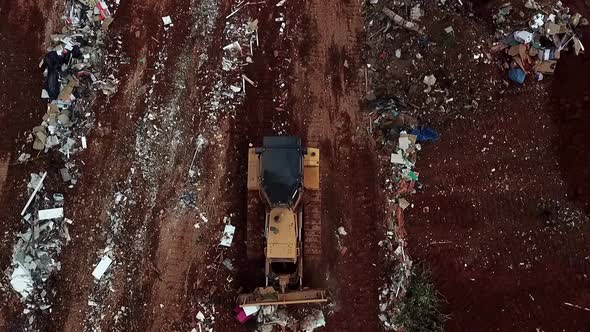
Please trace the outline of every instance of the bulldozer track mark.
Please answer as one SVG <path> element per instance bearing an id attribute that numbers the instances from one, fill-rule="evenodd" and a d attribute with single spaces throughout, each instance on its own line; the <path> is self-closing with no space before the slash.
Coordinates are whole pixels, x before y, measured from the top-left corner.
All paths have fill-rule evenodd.
<path id="1" fill-rule="evenodd" d="M 0 157 L 0 198 L 2 197 L 4 184 L 7 176 L 9 163 L 10 159 L 10 154 L 7 154 L 7 155 Z"/>

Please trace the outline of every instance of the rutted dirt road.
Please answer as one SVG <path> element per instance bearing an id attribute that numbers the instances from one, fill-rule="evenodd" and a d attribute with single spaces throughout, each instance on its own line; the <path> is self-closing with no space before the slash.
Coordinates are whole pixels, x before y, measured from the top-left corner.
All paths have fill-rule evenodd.
<path id="1" fill-rule="evenodd" d="M 360 102 L 364 92 L 360 43 L 362 38 L 362 23 L 361 8 L 359 2 L 336 2 L 310 1 L 305 8 L 308 18 L 301 34 L 300 59 L 296 64 L 295 73 L 296 88 L 294 111 L 305 115 L 301 125 L 307 133 L 307 141 L 310 146 L 319 145 L 322 153 L 322 180 L 323 240 L 329 274 L 327 282 L 335 301 L 334 315 L 327 323 L 327 331 L 339 331 L 378 330 L 378 288 L 381 274 L 378 265 L 377 242 L 384 236 L 379 225 L 383 219 L 382 198 L 376 176 L 378 165 L 370 139 L 367 134 Z M 341 244 L 348 249 L 344 255 L 339 254 L 334 236 L 342 225 L 348 234 Z"/>

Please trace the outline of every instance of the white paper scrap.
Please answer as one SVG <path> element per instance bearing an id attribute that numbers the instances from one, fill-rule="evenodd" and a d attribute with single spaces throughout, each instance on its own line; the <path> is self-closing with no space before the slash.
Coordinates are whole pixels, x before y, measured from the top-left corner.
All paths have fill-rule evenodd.
<path id="1" fill-rule="evenodd" d="M 54 209 L 50 209 L 40 210 L 38 212 L 38 218 L 39 220 L 43 220 L 61 218 L 64 216 L 63 212 L 63 208 L 52 208 Z"/>
<path id="2" fill-rule="evenodd" d="M 244 306 L 242 308 L 246 316 L 249 316 L 259 311 L 259 306 Z"/>
<path id="3" fill-rule="evenodd" d="M 172 24 L 172 21 L 170 16 L 165 16 L 161 18 L 163 19 L 162 20 L 164 24 L 165 25 L 167 25 L 165 26 Z"/>
<path id="4" fill-rule="evenodd" d="M 108 256 L 103 256 L 101 260 L 97 265 L 92 273 L 93 277 L 98 280 L 100 280 L 104 274 L 111 264 L 112 263 L 112 259 Z"/>
<path id="5" fill-rule="evenodd" d="M 391 163 L 400 164 L 406 164 L 406 163 L 405 159 L 404 159 L 402 154 L 394 153 L 392 153 L 390 159 Z"/>
<path id="6" fill-rule="evenodd" d="M 11 280 L 10 282 L 14 290 L 20 294 L 24 298 L 28 297 L 33 290 L 33 281 L 29 271 L 22 266 L 23 265 L 18 264 L 18 265 L 13 272 L 11 276 Z"/>
<path id="7" fill-rule="evenodd" d="M 225 226 L 223 235 L 219 244 L 226 247 L 230 247 L 232 243 L 235 230 L 235 226 L 229 225 L 229 224 Z"/>

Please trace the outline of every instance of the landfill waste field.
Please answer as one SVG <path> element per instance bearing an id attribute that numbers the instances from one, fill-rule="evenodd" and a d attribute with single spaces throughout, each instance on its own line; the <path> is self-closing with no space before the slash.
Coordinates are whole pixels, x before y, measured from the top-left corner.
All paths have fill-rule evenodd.
<path id="1" fill-rule="evenodd" d="M 590 331 L 590 56 L 590 1 L 481 0 L 449 0 L 103 0 L 0 0 L 0 220 L 0 331 L 335 331 Z"/>

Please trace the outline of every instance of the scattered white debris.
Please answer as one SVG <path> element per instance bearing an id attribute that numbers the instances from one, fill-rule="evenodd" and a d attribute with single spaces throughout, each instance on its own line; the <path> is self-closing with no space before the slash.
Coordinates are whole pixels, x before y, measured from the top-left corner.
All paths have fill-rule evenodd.
<path id="1" fill-rule="evenodd" d="M 63 208 L 54 208 L 50 209 L 40 210 L 38 212 L 38 219 L 41 220 L 54 219 L 61 218 L 64 216 L 63 212 Z"/>
<path id="2" fill-rule="evenodd" d="M 230 247 L 232 243 L 235 230 L 235 226 L 231 225 L 227 224 L 229 225 L 225 225 L 224 232 L 220 242 L 220 245 L 227 247 Z"/>
<path id="3" fill-rule="evenodd" d="M 200 311 L 196 314 L 196 318 L 200 321 L 201 321 L 201 322 L 205 320 L 205 318 L 204 314 Z"/>
<path id="4" fill-rule="evenodd" d="M 172 24 L 172 20 L 170 16 L 166 16 L 162 17 L 162 20 L 165 26 L 171 25 Z"/>
<path id="5" fill-rule="evenodd" d="M 244 80 L 250 84 L 255 87 L 257 87 L 257 84 L 252 80 L 245 75 L 243 74 L 242 76 L 243 80 Z"/>
<path id="6" fill-rule="evenodd" d="M 237 41 L 234 42 L 223 47 L 223 50 L 229 51 L 230 50 L 238 50 L 241 54 L 242 52 L 242 48 L 239 42 Z"/>
<path id="7" fill-rule="evenodd" d="M 22 153 L 19 157 L 18 160 L 19 162 L 23 162 L 27 160 L 31 157 L 31 155 L 26 153 Z"/>
<path id="8" fill-rule="evenodd" d="M 43 182 L 48 172 L 44 172 L 40 179 L 36 180 L 39 176 L 37 174 L 33 173 L 31 175 L 31 181 L 28 186 L 31 189 L 33 184 L 34 188 L 34 190 L 22 211 L 21 212 L 21 216 L 23 216 L 35 196 L 43 184 Z M 34 186 L 33 183 L 33 182 L 35 182 Z"/>
<path id="9" fill-rule="evenodd" d="M 30 272 L 19 263 L 12 273 L 10 282 L 14 290 L 20 294 L 23 298 L 27 298 L 33 291 L 33 281 Z"/>
<path id="10" fill-rule="evenodd" d="M 401 153 L 392 153 L 390 158 L 390 162 L 392 163 L 399 164 L 406 164 L 406 160 L 405 159 Z"/>
<path id="11" fill-rule="evenodd" d="M 420 6 L 420 4 L 416 4 L 415 6 L 411 8 L 410 13 L 410 19 L 415 21 L 420 20 L 423 15 L 424 17 L 424 11 Z"/>
<path id="12" fill-rule="evenodd" d="M 112 259 L 108 256 L 105 255 L 97 265 L 92 273 L 93 277 L 98 280 L 100 280 L 111 264 L 112 263 Z"/>
<path id="13" fill-rule="evenodd" d="M 243 309 L 243 310 L 247 317 L 248 316 L 255 314 L 259 310 L 259 306 L 245 306 L 241 308 Z"/>
<path id="14" fill-rule="evenodd" d="M 325 326 L 325 318 L 322 311 L 316 309 L 311 313 L 303 319 L 300 326 L 303 331 L 307 332 L 311 332 L 315 330 L 317 328 Z"/>
<path id="15" fill-rule="evenodd" d="M 338 229 L 338 233 L 343 236 L 346 236 L 347 234 L 346 229 L 345 231 L 344 227 L 340 226 Z"/>
<path id="16" fill-rule="evenodd" d="M 533 34 L 527 31 L 516 31 L 514 34 L 514 39 L 515 39 L 520 42 L 526 44 L 530 43 L 533 39 Z"/>

